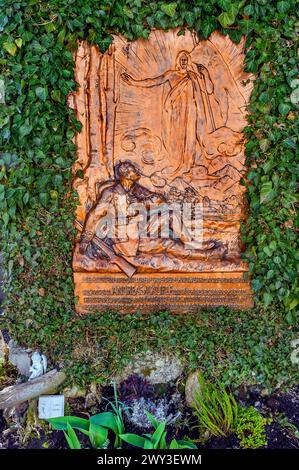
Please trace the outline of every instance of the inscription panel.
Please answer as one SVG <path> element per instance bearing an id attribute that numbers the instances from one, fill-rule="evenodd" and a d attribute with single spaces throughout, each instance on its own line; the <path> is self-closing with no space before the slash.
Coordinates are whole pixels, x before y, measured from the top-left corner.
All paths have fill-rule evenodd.
<path id="1" fill-rule="evenodd" d="M 108 50 L 103 55 L 96 46 L 81 41 L 75 56 L 75 74 L 79 87 L 68 99 L 82 125 L 82 131 L 76 135 L 77 160 L 73 167 L 74 184 L 79 200 L 76 215 L 77 240 L 74 248 L 73 265 L 77 299 L 77 312 L 82 313 L 111 309 L 121 312 L 166 310 L 188 313 L 200 307 L 226 305 L 238 308 L 251 307 L 252 299 L 248 281 L 242 280 L 248 266 L 241 260 L 240 226 L 244 212 L 244 185 L 240 183 L 246 172 L 243 129 L 246 124 L 246 108 L 252 88 L 252 76 L 244 72 L 244 38 L 237 46 L 227 37 L 215 32 L 206 40 L 200 41 L 196 34 L 186 30 L 184 35 L 178 35 L 179 30 L 163 31 L 153 30 L 147 40 L 127 41 L 124 37 L 116 36 Z"/>
<path id="2" fill-rule="evenodd" d="M 92 276 L 81 273 L 75 273 L 76 293 L 82 313 L 110 310 L 126 313 L 139 311 L 145 313 L 154 311 L 169 310 L 175 313 L 185 313 L 197 311 L 199 307 L 228 305 L 234 308 L 250 308 L 252 304 L 252 297 L 248 282 L 244 281 L 242 273 L 220 273 L 202 273 L 197 275 L 187 274 L 182 275 L 166 274 L 154 274 L 150 276 L 139 274 L 130 279 L 124 274 L 108 276 L 104 274 L 96 274 Z"/>

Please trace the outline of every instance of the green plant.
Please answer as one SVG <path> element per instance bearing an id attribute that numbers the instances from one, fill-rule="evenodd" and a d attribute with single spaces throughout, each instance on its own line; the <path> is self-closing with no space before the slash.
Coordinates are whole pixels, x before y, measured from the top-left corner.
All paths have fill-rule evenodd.
<path id="1" fill-rule="evenodd" d="M 166 429 L 166 421 L 161 422 L 159 423 L 150 413 L 146 412 L 148 418 L 155 430 L 152 434 L 144 434 L 144 436 L 140 436 L 136 434 L 130 433 L 125 434 L 121 435 L 121 439 L 126 442 L 136 447 L 147 449 L 197 449 L 196 445 L 189 441 L 183 440 L 179 440 L 173 439 L 169 445 L 167 444 L 166 439 L 167 434 Z"/>
<path id="2" fill-rule="evenodd" d="M 72 416 L 68 416 L 53 418 L 46 420 L 57 430 L 62 430 L 71 449 L 80 449 L 81 445 L 74 429 L 76 429 L 89 437 L 92 447 L 99 449 L 105 448 L 108 443 L 108 430 L 112 431 L 115 435 L 114 447 L 118 447 L 124 441 L 137 447 L 148 449 L 193 449 L 197 446 L 189 441 L 173 439 L 168 447 L 166 440 L 166 421 L 160 423 L 148 412 L 147 416 L 156 431 L 152 434 L 145 434 L 144 437 L 135 434 L 125 433 L 125 429 L 121 412 L 121 407 L 117 399 L 115 404 L 108 402 L 113 406 L 114 412 L 104 412 L 90 417 L 89 420 L 82 418 Z"/>
<path id="3" fill-rule="evenodd" d="M 291 435 L 299 441 L 299 429 L 294 424 L 290 422 L 286 415 L 283 413 L 282 413 L 277 416 L 276 417 L 277 422 L 279 423 L 281 427 L 285 428 Z"/>
<path id="4" fill-rule="evenodd" d="M 74 429 L 76 429 L 89 437 L 92 447 L 99 449 L 106 447 L 108 440 L 108 431 L 113 425 L 114 415 L 111 413 L 102 413 L 100 419 L 98 415 L 92 416 L 89 420 L 82 418 L 72 416 L 68 416 L 53 418 L 46 420 L 57 430 L 62 430 L 71 449 L 79 449 L 81 446 Z"/>
<path id="5" fill-rule="evenodd" d="M 51 357 L 52 363 L 63 363 L 70 379 L 82 387 L 100 378 L 106 383 L 111 376 L 119 375 L 128 362 L 133 360 L 136 354 L 141 354 L 147 350 L 160 351 L 183 358 L 191 371 L 202 367 L 206 372 L 207 378 L 214 378 L 235 389 L 243 383 L 249 385 L 260 384 L 270 392 L 279 386 L 290 386 L 299 382 L 299 367 L 291 363 L 290 356 L 292 349 L 291 342 L 296 336 L 295 328 L 286 328 L 283 315 L 276 309 L 256 309 L 238 312 L 238 319 L 235 311 L 225 308 L 218 308 L 216 313 L 211 309 L 184 316 L 161 312 L 154 315 L 139 314 L 119 316 L 114 313 L 93 314 L 82 317 L 76 316 L 68 317 L 48 315 L 44 311 L 40 314 L 33 308 L 28 321 L 36 328 L 24 329 L 23 323 L 16 320 L 13 325 L 15 339 L 21 343 L 27 338 L 31 347 L 42 350 Z M 220 353 L 222 360 L 218 361 Z M 45 316 L 47 323 L 45 327 Z"/>
<path id="6" fill-rule="evenodd" d="M 55 429 L 64 431 L 66 437 L 69 444 L 68 436 L 74 443 L 75 439 L 72 429 L 76 429 L 89 437 L 92 446 L 98 449 L 103 448 L 107 445 L 108 439 L 108 431 L 111 430 L 115 435 L 115 447 L 117 447 L 120 441 L 119 436 L 119 429 L 118 416 L 111 412 L 105 412 L 91 416 L 89 420 L 73 416 L 67 416 L 55 418 L 51 418 L 47 420 Z M 121 432 L 125 429 L 121 428 Z"/>
<path id="7" fill-rule="evenodd" d="M 266 424 L 270 421 L 261 416 L 260 413 L 252 407 L 246 408 L 240 408 L 236 425 L 236 435 L 240 442 L 240 446 L 244 448 L 248 448 L 255 449 L 260 447 L 264 447 L 267 443 L 265 428 Z"/>
<path id="8" fill-rule="evenodd" d="M 271 390 L 280 384 L 288 386 L 299 381 L 299 370 L 289 359 L 291 341 L 296 333 L 296 320 L 298 313 L 298 280 L 296 275 L 298 260 L 295 213 L 296 193 L 296 154 L 298 147 L 299 121 L 296 117 L 298 105 L 296 26 L 299 19 L 295 0 L 271 2 L 267 0 L 246 0 L 242 2 L 192 0 L 169 3 L 165 0 L 120 0 L 116 2 L 109 0 L 53 0 L 49 2 L 0 0 L 0 72 L 5 88 L 5 103 L 0 104 L 0 204 L 0 240 L 4 266 L 7 301 L 5 312 L 6 325 L 15 339 L 23 344 L 50 353 L 53 363 L 65 363 L 70 378 L 86 384 L 100 376 L 106 379 L 121 370 L 134 354 L 151 348 L 158 351 L 165 350 L 183 355 L 192 370 L 202 366 L 208 374 L 236 387 L 242 383 L 258 383 Z M 74 314 L 74 292 L 71 264 L 74 235 L 73 225 L 76 196 L 72 191 L 71 167 L 76 157 L 76 150 L 71 138 L 80 129 L 72 111 L 67 106 L 67 95 L 75 89 L 73 52 L 79 39 L 86 39 L 104 51 L 112 41 L 112 34 L 121 33 L 130 40 L 140 37 L 146 38 L 153 27 L 160 29 L 189 28 L 206 40 L 216 28 L 237 43 L 245 35 L 246 70 L 256 75 L 249 108 L 249 124 L 246 130 L 246 148 L 249 186 L 247 191 L 248 217 L 243 226 L 243 239 L 256 299 L 256 309 L 237 313 L 229 309 L 205 310 L 179 318 L 168 314 L 117 316 L 109 311 L 80 318 Z M 86 337 L 103 356 L 85 353 Z M 83 352 L 81 358 L 75 355 L 74 350 Z"/>
<path id="9" fill-rule="evenodd" d="M 68 416 L 48 419 L 49 423 L 57 430 L 62 430 L 64 433 L 70 448 L 78 448 L 78 439 L 74 430 L 75 428 L 89 437 L 92 447 L 98 449 L 106 447 L 108 440 L 108 431 L 113 431 L 115 438 L 114 443 L 114 447 L 117 448 L 121 447 L 122 441 L 121 436 L 125 431 L 122 413 L 122 406 L 117 397 L 116 386 L 114 382 L 114 402 L 108 401 L 108 404 L 112 407 L 113 412 L 108 411 L 97 414 L 90 417 L 89 420 L 83 418 Z"/>
<path id="10" fill-rule="evenodd" d="M 81 449 L 81 445 L 77 436 L 74 430 L 71 425 L 67 421 L 67 430 L 65 431 L 63 431 L 66 439 L 71 450 L 72 449 Z"/>
<path id="11" fill-rule="evenodd" d="M 202 374 L 198 374 L 199 391 L 195 392 L 194 403 L 194 413 L 198 420 L 198 425 L 200 433 L 204 433 L 208 432 L 210 436 L 226 436 L 234 431 L 238 417 L 239 408 L 233 395 L 225 390 L 224 386 L 220 384 L 216 385 L 206 382 Z"/>
<path id="12" fill-rule="evenodd" d="M 125 430 L 123 418 L 123 409 L 125 405 L 122 404 L 118 399 L 116 386 L 115 381 L 113 385 L 114 391 L 114 402 L 110 401 L 108 401 L 108 403 L 111 407 L 114 413 L 114 421 L 110 423 L 110 429 L 114 432 L 115 436 L 114 448 L 115 447 L 121 447 L 122 442 L 121 437 Z M 101 420 L 100 416 L 102 415 L 97 415 L 98 417 L 97 422 L 98 420 L 98 424 L 101 424 Z"/>

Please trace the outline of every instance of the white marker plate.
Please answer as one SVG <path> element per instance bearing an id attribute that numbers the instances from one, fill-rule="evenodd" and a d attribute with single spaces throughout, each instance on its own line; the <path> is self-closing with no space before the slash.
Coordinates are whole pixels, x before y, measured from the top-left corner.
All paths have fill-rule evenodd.
<path id="1" fill-rule="evenodd" d="M 59 417 L 64 416 L 64 395 L 43 395 L 39 397 L 38 410 L 40 419 L 45 419 Z"/>

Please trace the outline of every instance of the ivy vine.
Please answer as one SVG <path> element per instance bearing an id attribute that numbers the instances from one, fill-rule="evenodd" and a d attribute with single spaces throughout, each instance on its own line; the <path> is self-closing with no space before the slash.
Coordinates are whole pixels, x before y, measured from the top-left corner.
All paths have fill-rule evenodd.
<path id="1" fill-rule="evenodd" d="M 76 324 L 71 266 L 72 246 L 74 237 L 73 216 L 76 199 L 71 187 L 71 167 L 77 153 L 71 138 L 81 129 L 73 113 L 66 105 L 67 94 L 75 90 L 73 52 L 79 39 L 87 39 L 105 51 L 111 42 L 113 33 L 121 33 L 131 40 L 139 37 L 147 38 L 152 28 L 169 29 L 175 27 L 187 27 L 197 32 L 200 38 L 207 38 L 216 28 L 237 43 L 246 34 L 246 70 L 257 76 L 250 103 L 246 152 L 248 169 L 248 217 L 243 227 L 242 236 L 246 249 L 244 256 L 248 261 L 258 311 L 272 309 L 290 325 L 295 325 L 298 312 L 298 254 L 296 238 L 296 175 L 298 148 L 298 96 L 299 92 L 296 32 L 298 25 L 298 7 L 295 0 L 274 1 L 268 0 L 241 1 L 219 0 L 166 1 L 156 0 L 52 0 L 45 2 L 38 0 L 0 0 L 0 149 L 0 192 L 1 252 L 4 259 L 7 296 L 6 316 L 11 329 L 25 342 L 42 345 L 50 336 Z"/>

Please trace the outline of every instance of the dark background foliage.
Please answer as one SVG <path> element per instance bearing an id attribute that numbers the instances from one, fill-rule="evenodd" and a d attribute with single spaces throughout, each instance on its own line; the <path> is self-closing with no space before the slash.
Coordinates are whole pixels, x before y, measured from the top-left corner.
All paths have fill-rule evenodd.
<path id="1" fill-rule="evenodd" d="M 299 88 L 296 49 L 297 9 L 295 0 L 279 1 L 264 0 L 246 1 L 208 0 L 179 1 L 117 0 L 78 0 L 26 1 L 0 0 L 0 68 L 5 90 L 5 103 L 0 104 L 0 187 L 1 251 L 4 257 L 7 300 L 5 319 L 17 340 L 51 353 L 52 360 L 67 364 L 77 380 L 88 381 L 101 372 L 104 378 L 119 368 L 134 352 L 148 348 L 167 349 L 188 357 L 191 368 L 201 364 L 212 373 L 236 384 L 242 381 L 257 382 L 270 386 L 298 379 L 299 370 L 290 363 L 291 339 L 296 338 L 295 328 L 298 311 L 298 297 L 295 196 L 298 141 L 298 120 L 297 105 Z M 66 96 L 76 88 L 73 72 L 73 52 L 79 39 L 84 38 L 106 50 L 114 33 L 122 33 L 128 38 L 147 37 L 152 27 L 166 29 L 186 26 L 197 31 L 201 38 L 207 38 L 216 28 L 237 43 L 243 34 L 247 35 L 246 70 L 257 75 L 250 105 L 249 125 L 247 129 L 248 200 L 249 214 L 243 229 L 243 237 L 257 306 L 250 312 L 235 312 L 224 309 L 203 312 L 181 318 L 162 313 L 150 316 L 131 315 L 123 317 L 108 313 L 95 315 L 82 319 L 75 316 L 71 264 L 73 237 L 73 215 L 76 199 L 71 187 L 71 166 L 76 154 L 72 138 L 80 128 L 72 111 L 67 108 Z M 73 358 L 80 344 L 93 348 L 91 357 Z"/>

